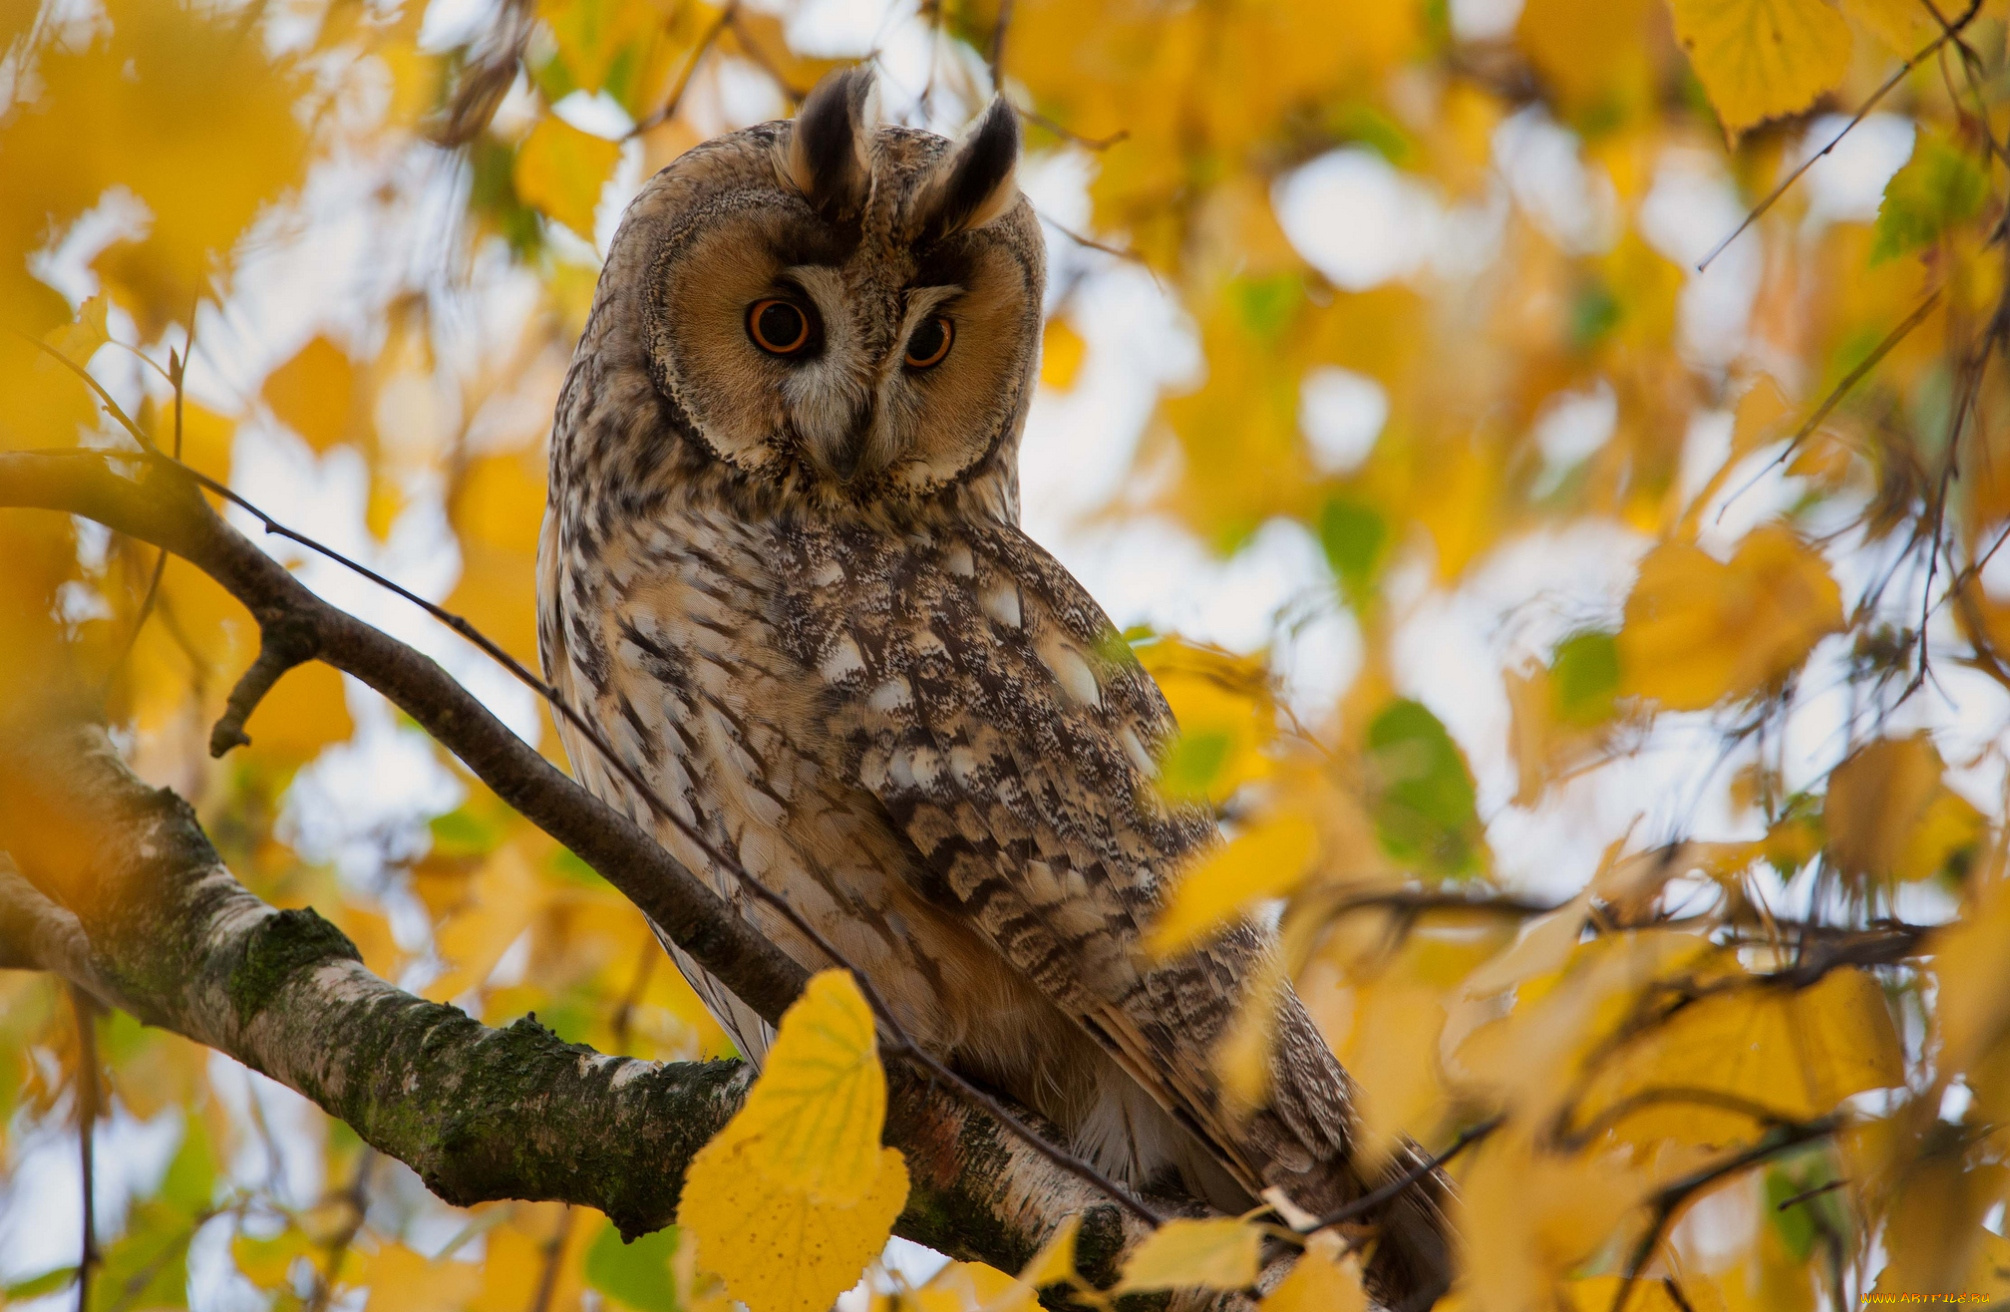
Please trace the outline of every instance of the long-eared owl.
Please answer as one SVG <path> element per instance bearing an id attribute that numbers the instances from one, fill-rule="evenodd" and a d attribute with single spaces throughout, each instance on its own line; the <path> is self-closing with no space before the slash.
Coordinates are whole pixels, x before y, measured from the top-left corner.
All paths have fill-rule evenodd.
<path id="1" fill-rule="evenodd" d="M 1175 726 L 1163 697 L 1081 585 L 1018 528 L 1017 449 L 1036 375 L 1044 272 L 1040 225 L 1013 181 L 1020 141 L 1015 113 L 999 99 L 960 140 L 874 123 L 870 77 L 856 70 L 825 80 L 794 120 L 754 126 L 695 147 L 648 181 L 620 223 L 557 408 L 539 563 L 540 643 L 546 673 L 682 823 L 664 822 L 590 744 L 565 736 L 574 767 L 591 790 L 635 818 L 806 968 L 834 964 L 741 882 L 741 871 L 778 892 L 883 994 L 905 1030 L 964 1072 L 1039 1112 L 1104 1171 L 1144 1187 L 1166 1177 L 1232 1211 L 1271 1186 L 1319 1214 L 1374 1186 L 1353 1164 L 1349 1081 L 1287 987 L 1279 1000 L 1268 1095 L 1261 1107 L 1230 1109 L 1210 1059 L 1270 944 L 1247 925 L 1164 964 L 1145 956 L 1140 941 L 1181 869 L 1219 840 L 1209 813 L 1161 801 L 1152 777 Z M 1426 1307 L 1447 1280 L 1442 1221 L 1428 1186 L 1383 1209 L 1368 1276 L 1374 1293 L 1392 1304 Z M 681 955 L 678 963 L 743 1053 L 758 1063 L 772 1035 L 761 1019 Z"/>

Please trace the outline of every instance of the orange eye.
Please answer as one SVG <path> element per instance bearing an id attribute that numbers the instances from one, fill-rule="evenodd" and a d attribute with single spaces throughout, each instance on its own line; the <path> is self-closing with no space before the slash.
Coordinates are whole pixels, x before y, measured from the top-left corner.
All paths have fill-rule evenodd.
<path id="1" fill-rule="evenodd" d="M 766 299 L 753 303 L 747 314 L 747 331 L 754 343 L 767 353 L 782 356 L 798 354 L 809 344 L 811 333 L 810 319 L 801 307 L 789 301 L 777 299 Z"/>
<path id="2" fill-rule="evenodd" d="M 910 368 L 927 369 L 939 364 L 947 355 L 953 342 L 954 328 L 950 319 L 938 316 L 924 323 L 910 339 L 904 359 L 905 364 Z"/>

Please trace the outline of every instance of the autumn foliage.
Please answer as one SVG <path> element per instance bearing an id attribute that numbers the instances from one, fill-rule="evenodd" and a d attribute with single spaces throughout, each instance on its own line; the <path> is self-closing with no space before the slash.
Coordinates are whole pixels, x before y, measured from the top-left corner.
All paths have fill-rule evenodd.
<path id="1" fill-rule="evenodd" d="M 892 113 L 951 132 L 999 91 L 1021 110 L 1054 273 L 1034 448 L 1071 401 L 1145 367 L 1096 290 L 1125 286 L 1196 359 L 1144 377 L 1143 433 L 1105 497 L 1029 514 L 1091 542 L 1172 540 L 1217 571 L 1301 543 L 1306 577 L 1238 649 L 1142 624 L 1125 633 L 1181 720 L 1161 786 L 1219 808 L 1228 842 L 1181 880 L 1149 946 L 1171 956 L 1237 916 L 1276 917 L 1287 973 L 1358 1087 L 1363 1153 L 1447 1149 L 1464 1278 L 1446 1305 L 1478 1312 L 1844 1308 L 1873 1293 L 2010 1298 L 2010 875 L 2003 734 L 2010 715 L 2010 295 L 2010 6 L 1883 0 L 895 0 L 849 49 L 809 0 L 498 0 L 491 4 L 0 0 L 0 449 L 154 447 L 461 616 L 530 665 L 546 426 L 614 216 L 640 179 L 714 131 L 784 113 L 829 68 L 875 53 Z M 72 1003 L 44 976 L 0 974 L 0 1112 L 14 1173 L 87 1112 L 102 1142 L 170 1143 L 101 1216 L 91 1307 L 142 1310 L 250 1294 L 284 1307 L 819 1311 L 879 1255 L 909 1190 L 901 1154 L 879 1143 L 887 1091 L 867 1004 L 842 972 L 813 980 L 743 1111 L 692 1164 L 677 1227 L 628 1245 L 604 1219 L 542 1203 L 450 1210 L 345 1129 L 187 1042 Z M 631 905 L 362 687 L 315 663 L 288 672 L 246 725 L 251 745 L 212 762 L 208 731 L 258 647 L 258 625 L 196 568 L 79 519 L 0 509 L 0 712 L 87 688 L 141 773 L 190 797 L 235 873 L 265 899 L 326 915 L 381 976 L 498 1025 L 529 1013 L 568 1040 L 664 1061 L 730 1052 Z M 880 1274 L 874 1299 L 939 1312 L 1030 1308 L 1041 1287 L 1098 1305 L 1126 1292 L 1250 1286 L 1267 1252 L 1305 1249 L 1265 1312 L 1362 1307 L 1355 1229 L 1273 1213 L 1168 1223 L 1104 1292 L 1082 1281 L 1069 1226 L 1021 1273 L 953 1263 L 920 1287 Z M 319 591 L 429 650 L 556 760 L 549 714 L 467 644 L 297 541 L 265 539 Z M 1256 1098 L 1269 1031 L 1259 1002 L 1216 1054 L 1226 1088 Z M 6 1303 L 71 1289 L 76 1260 L 4 1276 Z M 17 1229 L 33 1199 L 0 1193 Z"/>

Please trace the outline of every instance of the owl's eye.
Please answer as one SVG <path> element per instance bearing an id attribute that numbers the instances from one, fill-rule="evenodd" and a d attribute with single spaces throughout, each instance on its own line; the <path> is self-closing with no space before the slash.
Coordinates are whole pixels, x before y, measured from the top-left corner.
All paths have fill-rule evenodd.
<path id="1" fill-rule="evenodd" d="M 947 355 L 953 342 L 954 328 L 950 319 L 938 316 L 924 323 L 910 339 L 904 359 L 906 366 L 916 369 L 927 369 L 939 364 Z"/>
<path id="2" fill-rule="evenodd" d="M 754 343 L 763 350 L 778 357 L 800 354 L 808 345 L 812 334 L 810 318 L 802 307 L 790 301 L 778 299 L 764 299 L 754 303 L 749 309 L 747 317 L 747 331 Z"/>

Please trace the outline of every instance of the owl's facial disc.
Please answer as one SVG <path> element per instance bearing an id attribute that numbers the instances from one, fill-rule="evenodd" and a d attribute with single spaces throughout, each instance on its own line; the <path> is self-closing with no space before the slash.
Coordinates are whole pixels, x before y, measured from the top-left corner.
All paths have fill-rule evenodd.
<path id="1" fill-rule="evenodd" d="M 904 129 L 874 129 L 866 122 L 871 100 L 856 74 L 835 78 L 811 94 L 791 133 L 761 152 L 772 170 L 763 178 L 743 155 L 732 158 L 734 184 L 705 195 L 702 210 L 667 242 L 655 267 L 653 351 L 660 378 L 715 456 L 751 474 L 782 478 L 795 471 L 862 498 L 921 495 L 950 483 L 1013 438 L 1023 417 L 1037 350 L 1042 275 L 1038 226 L 1011 179 L 1018 148 L 1017 118 L 999 101 L 959 143 Z M 721 164 L 693 152 L 693 170 Z M 659 181 L 672 185 L 681 162 Z"/>

